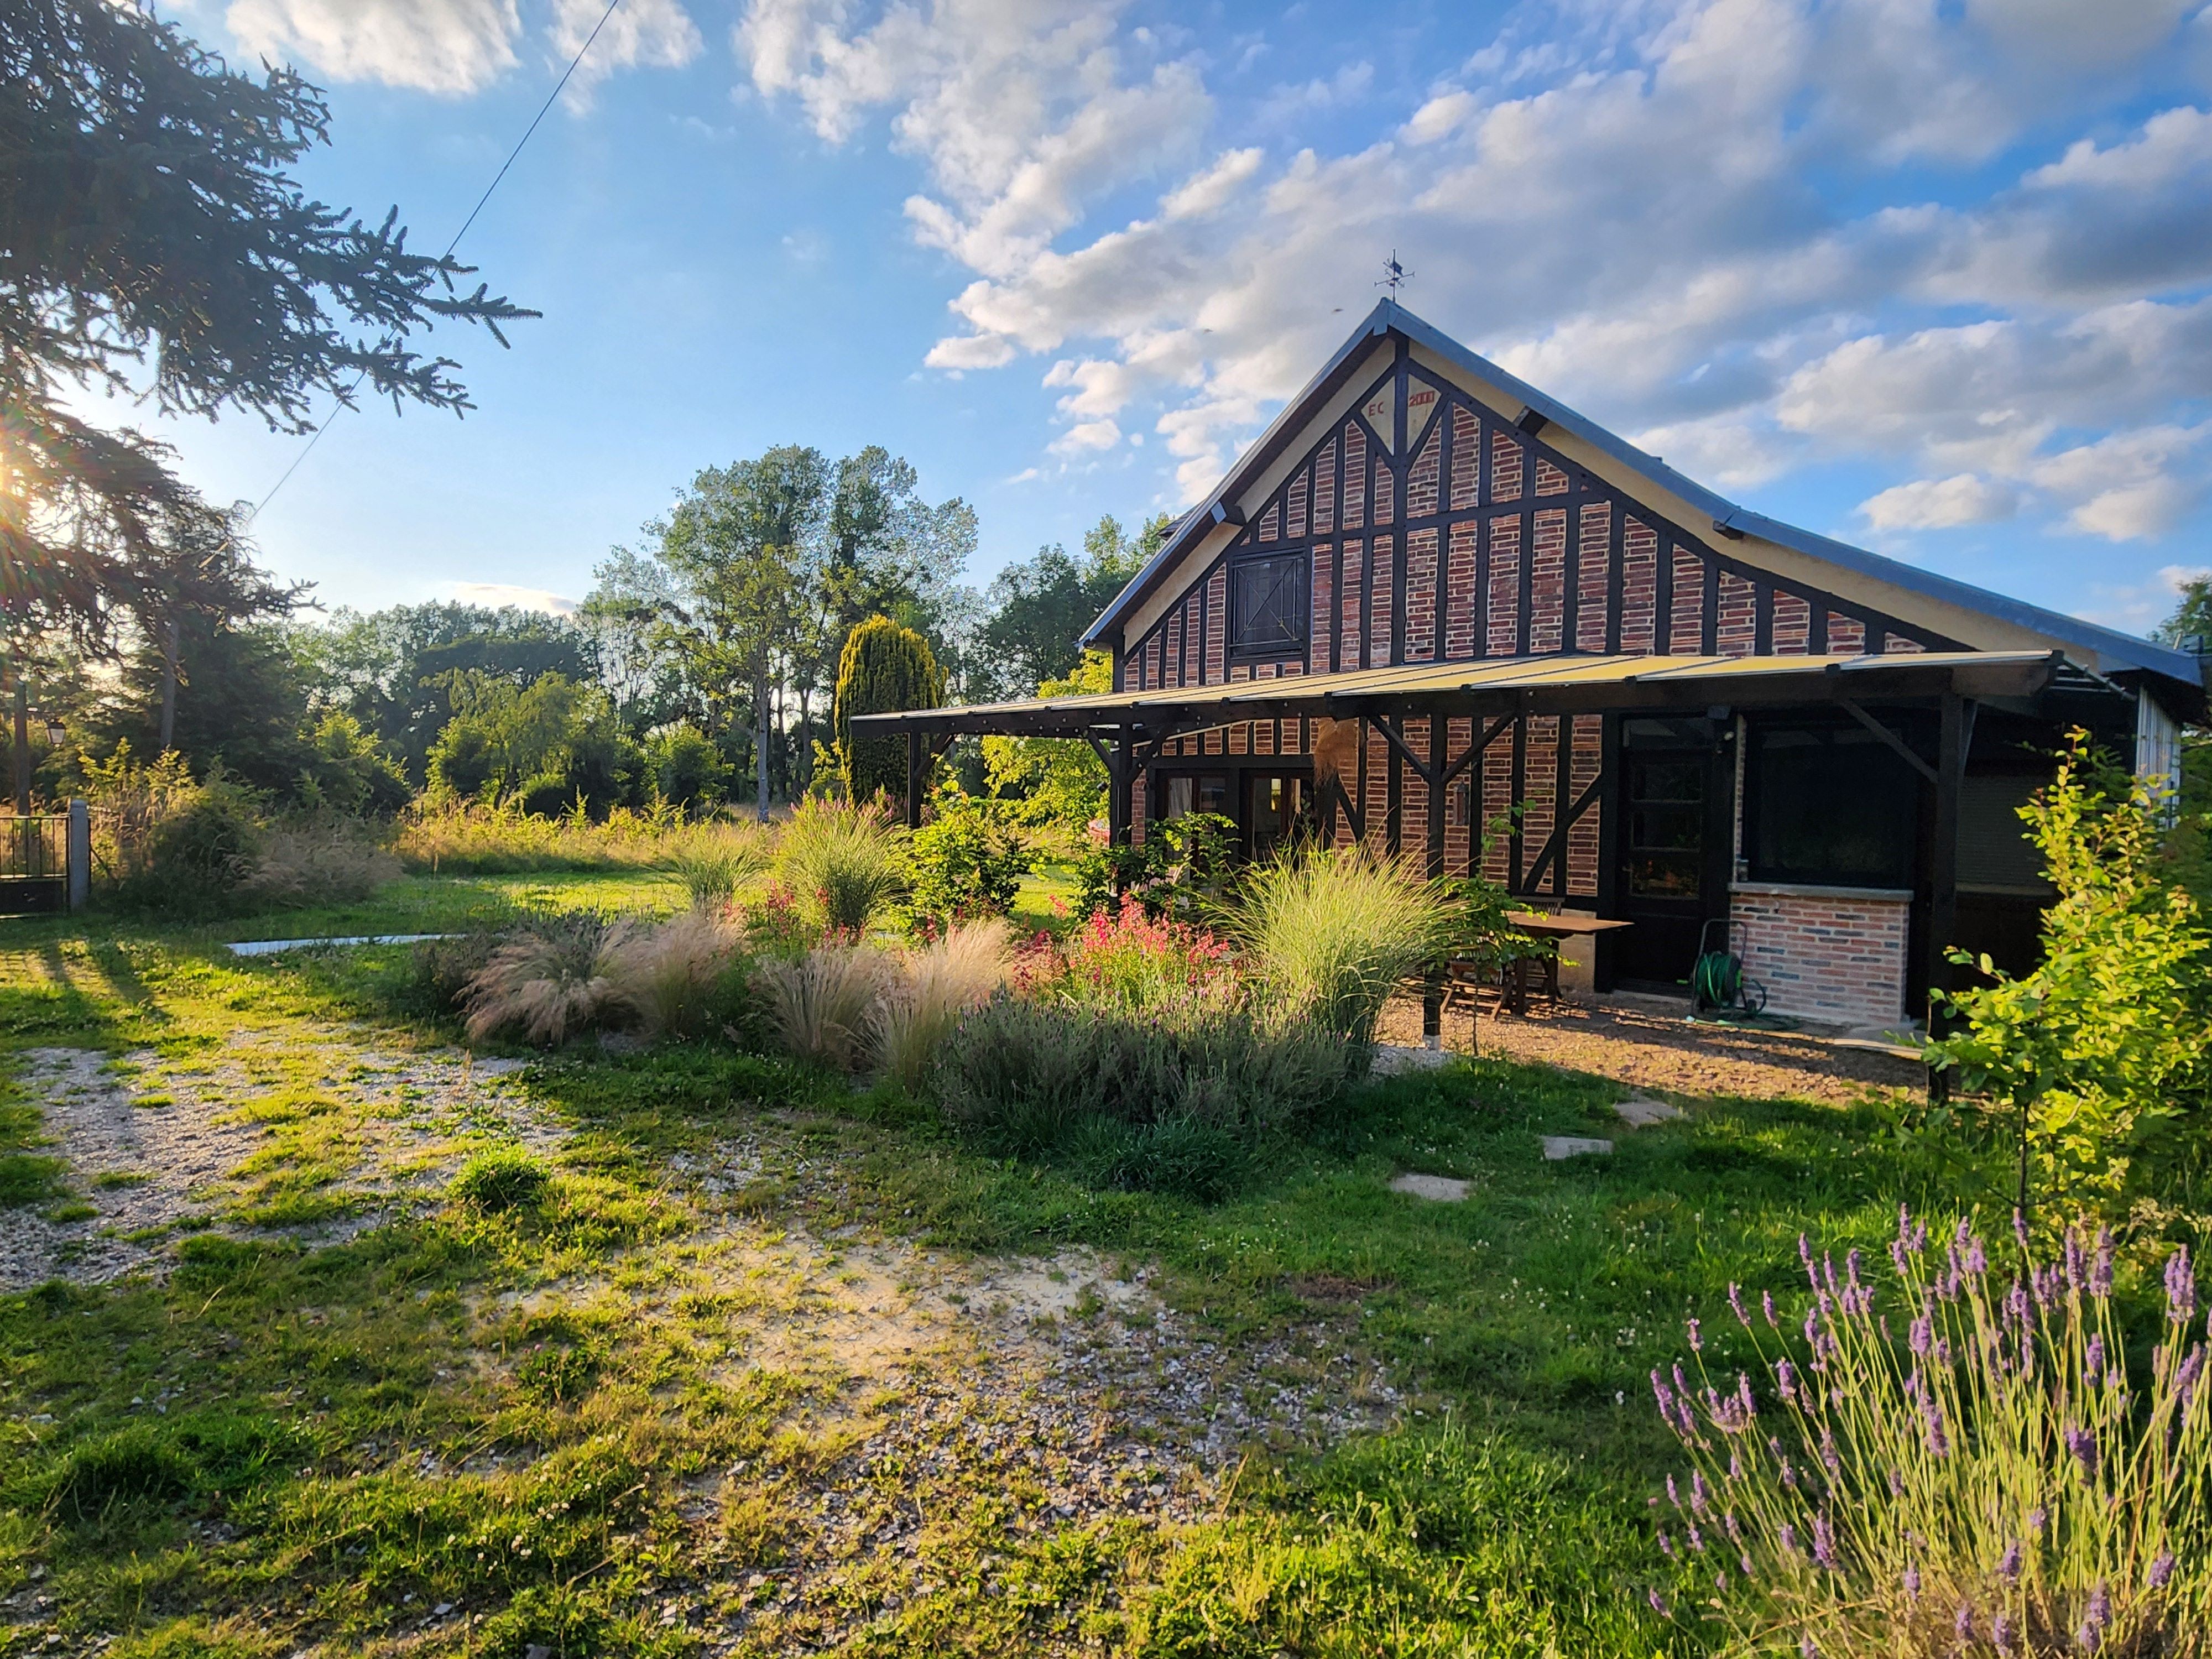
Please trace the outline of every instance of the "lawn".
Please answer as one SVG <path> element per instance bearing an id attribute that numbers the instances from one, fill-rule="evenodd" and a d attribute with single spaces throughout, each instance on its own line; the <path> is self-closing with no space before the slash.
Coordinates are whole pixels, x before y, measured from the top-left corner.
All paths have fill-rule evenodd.
<path id="1" fill-rule="evenodd" d="M 617 874 L 404 880 L 370 902 L 195 929 L 0 922 L 0 1203 L 68 1272 L 112 1256 L 161 1268 L 103 1287 L 55 1279 L 1 1299 L 0 1654 L 115 1640 L 110 1656 L 374 1651 L 489 1654 L 1066 1651 L 1624 1655 L 1699 1650 L 1695 1614 L 1662 1620 L 1644 1592 L 1675 1583 L 1650 1545 L 1644 1503 L 1670 1462 L 1647 1373 L 1685 1358 L 1684 1318 L 1704 1316 L 1708 1364 L 1729 1365 L 1729 1283 L 1796 1304 L 1797 1244 L 1879 1247 L 1902 1200 L 1941 1218 L 1999 1189 L 2004 1173 L 1899 1137 L 1883 1108 L 1685 1097 L 1686 1121 L 1627 1132 L 1612 1116 L 1619 1085 L 1589 1075 L 1486 1060 L 1382 1082 L 1220 1206 L 1085 1187 L 1049 1169 L 977 1157 L 892 1095 L 717 1042 L 630 1052 L 586 1043 L 510 1070 L 422 1015 L 404 946 L 236 959 L 226 939 L 448 931 L 539 908 L 674 909 L 684 892 L 665 878 Z M 190 1192 L 168 1169 L 70 1175 L 41 1142 L 40 1111 L 119 1115 L 155 1144 L 198 1102 L 220 1103 Z M 1388 1188 L 1406 1170 L 1469 1181 L 1468 1202 L 1436 1205 Z M 1540 1135 L 1610 1133 L 1613 1157 L 1546 1164 Z M 1032 882 L 1022 908 L 1042 924 L 1054 890 Z"/>

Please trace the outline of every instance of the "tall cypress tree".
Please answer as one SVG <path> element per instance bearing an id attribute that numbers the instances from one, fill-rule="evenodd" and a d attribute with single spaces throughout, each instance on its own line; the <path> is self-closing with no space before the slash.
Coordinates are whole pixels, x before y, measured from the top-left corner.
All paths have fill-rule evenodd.
<path id="1" fill-rule="evenodd" d="M 850 800 L 864 803 L 881 791 L 902 797 L 906 785 L 904 742 L 898 738 L 853 738 L 849 724 L 853 715 L 940 707 L 946 679 L 926 639 L 918 632 L 879 614 L 854 628 L 842 652 L 834 707 L 838 764 Z"/>

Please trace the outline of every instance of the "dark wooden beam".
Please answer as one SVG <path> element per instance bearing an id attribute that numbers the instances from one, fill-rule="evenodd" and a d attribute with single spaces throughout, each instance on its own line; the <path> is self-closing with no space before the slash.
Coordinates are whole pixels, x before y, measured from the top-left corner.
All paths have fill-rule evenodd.
<path id="1" fill-rule="evenodd" d="M 1958 917 L 1958 862 L 1961 787 L 1966 757 L 1970 703 L 1953 693 L 1941 699 L 1932 844 L 1929 854 L 1930 891 L 1926 939 L 1927 980 L 1930 994 L 1929 1030 L 1936 1035 L 1944 1023 L 1939 995 L 1953 988 L 1955 975 L 1948 953 L 1954 943 Z"/>
<path id="2" fill-rule="evenodd" d="M 1610 712 L 1601 716 L 1601 765 L 1598 783 L 1599 833 L 1597 910 L 1601 918 L 1617 919 L 1620 905 L 1620 871 L 1621 827 L 1621 790 L 1618 787 L 1621 749 L 1621 717 Z M 1593 989 L 1601 994 L 1613 989 L 1613 955 L 1608 933 L 1595 935 L 1593 958 Z"/>
<path id="3" fill-rule="evenodd" d="M 905 817 L 907 827 L 910 830 L 921 828 L 922 805 L 921 786 L 922 769 L 921 754 L 924 735 L 921 730 L 910 730 L 908 734 L 907 749 L 907 775 L 905 801 Z"/>
<path id="4" fill-rule="evenodd" d="M 1834 702 L 1870 732 L 1875 736 L 1929 782 L 1938 782 L 1938 772 L 1885 725 L 1870 714 L 1858 703 L 1848 698 L 1838 696 Z M 1947 692 L 1945 696 L 1948 702 L 1950 695 Z"/>

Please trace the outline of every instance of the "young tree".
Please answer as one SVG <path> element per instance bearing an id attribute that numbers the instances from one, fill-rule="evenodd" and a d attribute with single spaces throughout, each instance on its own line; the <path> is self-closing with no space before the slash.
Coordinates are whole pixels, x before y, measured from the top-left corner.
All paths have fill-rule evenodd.
<path id="1" fill-rule="evenodd" d="M 165 415 L 250 411 L 279 431 L 306 432 L 322 397 L 349 403 L 361 383 L 391 398 L 459 411 L 469 404 L 449 359 L 424 357 L 410 338 L 439 319 L 498 325 L 529 313 L 487 292 L 455 289 L 468 266 L 408 252 L 394 212 L 377 228 L 307 198 L 289 171 L 328 131 L 321 94 L 285 69 L 241 76 L 140 5 L 106 0 L 12 0 L 0 9 L 0 405 L 9 412 L 0 501 L 0 608 L 15 617 L 91 630 L 111 602 L 137 595 L 137 564 L 155 546 L 160 514 L 187 499 L 162 447 L 133 431 L 101 431 L 76 412 L 85 390 L 143 395 Z"/>
<path id="2" fill-rule="evenodd" d="M 750 460 L 702 471 L 666 520 L 656 526 L 662 561 L 683 583 L 685 602 L 681 637 L 693 680 L 708 690 L 711 708 L 725 700 L 720 688 L 738 683 L 750 689 L 752 719 L 757 811 L 762 822 L 768 818 L 770 729 L 801 595 L 802 551 L 816 531 L 823 510 L 828 465 L 817 450 L 798 446 L 781 446 Z"/>

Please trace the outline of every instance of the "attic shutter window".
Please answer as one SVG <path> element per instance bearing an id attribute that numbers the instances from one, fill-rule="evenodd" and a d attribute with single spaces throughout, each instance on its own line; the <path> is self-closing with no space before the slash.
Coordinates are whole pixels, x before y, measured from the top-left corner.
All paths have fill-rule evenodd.
<path id="1" fill-rule="evenodd" d="M 1302 649 L 1307 638 L 1306 555 L 1246 561 L 1231 567 L 1231 648 L 1248 653 Z"/>

